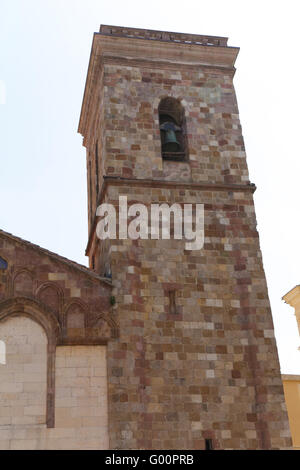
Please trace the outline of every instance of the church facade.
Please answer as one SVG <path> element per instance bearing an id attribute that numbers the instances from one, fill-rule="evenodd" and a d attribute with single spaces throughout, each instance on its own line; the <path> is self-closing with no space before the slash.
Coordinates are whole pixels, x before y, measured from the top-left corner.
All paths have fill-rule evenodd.
<path id="1" fill-rule="evenodd" d="M 87 155 L 89 234 L 86 253 L 89 258 L 89 269 L 0 230 L 0 370 L 0 448 L 60 449 L 263 449 L 290 448 L 291 442 L 271 313 L 257 230 L 253 199 L 254 185 L 250 183 L 233 79 L 238 48 L 227 46 L 227 38 L 105 26 L 94 35 L 79 125 Z M 204 246 L 198 250 L 186 250 L 185 240 L 153 238 L 121 238 L 100 240 L 97 231 L 97 207 L 106 202 L 117 208 L 121 196 L 126 196 L 129 204 L 204 204 Z"/>

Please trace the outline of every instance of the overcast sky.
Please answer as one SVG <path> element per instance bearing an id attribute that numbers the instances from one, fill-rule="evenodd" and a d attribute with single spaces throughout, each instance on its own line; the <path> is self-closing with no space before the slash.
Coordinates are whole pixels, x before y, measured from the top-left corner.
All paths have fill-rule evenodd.
<path id="1" fill-rule="evenodd" d="M 234 80 L 238 100 L 251 180 L 258 188 L 254 196 L 264 264 L 269 289 L 282 372 L 300 374 L 300 341 L 293 309 L 282 302 L 281 297 L 300 282 L 299 230 L 300 226 L 298 210 L 300 196 L 299 119 L 300 102 L 299 83 L 300 74 L 299 57 L 299 15 L 296 0 L 277 1 L 205 0 L 142 1 L 126 0 L 0 0 L 0 228 L 6 230 L 83 264 L 88 263 L 84 253 L 87 240 L 87 209 L 85 151 L 77 129 L 93 33 L 99 30 L 100 24 L 108 24 L 229 37 L 229 45 L 241 48 L 236 64 L 237 70 Z"/>

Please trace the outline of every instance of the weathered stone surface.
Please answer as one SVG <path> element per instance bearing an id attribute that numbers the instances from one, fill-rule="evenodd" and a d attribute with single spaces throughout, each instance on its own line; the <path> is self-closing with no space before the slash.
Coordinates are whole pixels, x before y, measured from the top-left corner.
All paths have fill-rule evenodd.
<path id="1" fill-rule="evenodd" d="M 200 449 L 205 447 L 205 439 L 212 439 L 214 448 L 240 449 L 285 448 L 291 445 L 271 314 L 258 237 L 252 193 L 256 187 L 250 186 L 243 139 L 233 83 L 235 50 L 230 50 L 223 41 L 221 47 L 197 45 L 184 45 L 185 39 L 176 36 L 161 43 L 157 36 L 135 30 L 105 27 L 100 35 L 95 35 L 80 124 L 86 147 L 88 164 L 90 237 L 87 251 L 91 262 L 102 276 L 109 265 L 111 270 L 116 302 L 114 308 L 120 327 L 119 341 L 108 343 L 108 374 L 110 443 L 113 448 Z M 117 206 L 119 195 L 128 195 L 128 203 L 141 202 L 149 207 L 151 203 L 202 203 L 205 207 L 205 245 L 201 251 L 187 251 L 182 240 L 111 240 L 100 243 L 95 234 L 95 209 L 100 202 L 110 202 Z M 189 159 L 185 163 L 162 160 L 158 110 L 159 101 L 167 96 L 179 99 L 185 111 Z M 170 305 L 170 290 L 175 290 L 176 308 Z M 98 163 L 95 159 L 96 141 L 98 146 Z"/>
<path id="2" fill-rule="evenodd" d="M 0 340 L 5 346 L 0 363 L 0 449 L 103 449 L 108 448 L 107 408 L 106 343 L 117 336 L 118 330 L 110 304 L 111 288 L 110 281 L 103 279 L 94 272 L 84 267 L 0 230 L 0 248 L 1 258 L 6 260 L 8 266 L 0 271 Z"/>
<path id="3" fill-rule="evenodd" d="M 257 230 L 253 200 L 254 185 L 250 184 L 233 82 L 234 64 L 238 49 L 226 47 L 227 38 L 191 35 L 105 26 L 94 38 L 79 128 L 87 150 L 89 213 L 89 240 L 87 250 L 91 270 L 0 230 L 0 334 L 15 348 L 13 331 L 24 322 L 35 322 L 30 341 L 28 329 L 11 370 L 19 377 L 16 383 L 9 374 L 0 383 L 0 448 L 61 448 L 168 449 L 205 449 L 205 440 L 210 439 L 215 449 L 261 449 L 288 448 L 291 444 L 270 307 Z M 128 195 L 128 204 L 139 202 L 149 207 L 151 203 L 202 203 L 205 209 L 205 244 L 200 251 L 188 251 L 183 240 L 99 240 L 96 235 L 96 208 L 103 201 L 118 206 L 119 195 Z M 160 100 L 166 97 L 178 99 L 185 111 L 187 149 L 185 162 L 162 160 L 158 110 Z M 30 388 L 30 373 L 39 375 L 38 382 L 45 391 L 44 399 L 38 393 L 36 408 L 25 399 L 12 414 L 12 393 L 17 404 L 21 399 L 18 382 L 34 395 L 38 391 Z M 43 348 L 40 357 L 25 347 L 32 341 Z M 28 353 L 27 371 L 18 368 L 18 359 Z M 3 346 L 1 350 L 0 373 L 5 373 Z M 14 418 L 20 419 L 20 429 L 11 427 Z M 37 427 L 21 428 L 28 420 Z M 10 321 L 13 328 L 3 334 Z"/>

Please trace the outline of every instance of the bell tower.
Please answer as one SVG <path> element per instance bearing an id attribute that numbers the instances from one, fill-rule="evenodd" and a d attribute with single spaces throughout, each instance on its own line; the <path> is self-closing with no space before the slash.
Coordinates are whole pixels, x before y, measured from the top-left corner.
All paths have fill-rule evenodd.
<path id="1" fill-rule="evenodd" d="M 114 449 L 261 449 L 288 448 L 291 444 L 271 313 L 257 230 L 253 200 L 254 185 L 250 183 L 233 82 L 235 62 L 239 49 L 227 46 L 227 38 L 107 26 L 101 26 L 100 31 L 94 35 L 79 126 L 87 153 L 89 236 L 87 248 L 91 268 L 103 276 L 112 277 L 114 317 L 120 332 L 119 337 L 109 341 L 107 349 L 110 447 Z M 126 195 L 129 203 L 204 204 L 204 247 L 200 250 L 186 250 L 184 240 L 142 239 L 99 240 L 96 231 L 97 223 L 96 208 L 105 201 L 118 206 L 119 196 Z"/>

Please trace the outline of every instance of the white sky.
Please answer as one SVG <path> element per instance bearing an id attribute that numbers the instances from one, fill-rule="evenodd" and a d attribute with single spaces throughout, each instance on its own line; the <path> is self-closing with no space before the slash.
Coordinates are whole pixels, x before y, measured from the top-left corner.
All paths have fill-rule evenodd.
<path id="1" fill-rule="evenodd" d="M 237 0 L 136 1 L 132 0 L 0 0 L 0 228 L 13 233 L 78 262 L 87 264 L 84 252 L 87 240 L 87 211 L 85 153 L 77 128 L 93 33 L 99 30 L 100 24 L 108 24 L 229 37 L 229 45 L 241 47 L 236 66 L 235 83 L 248 160 L 251 181 L 257 185 L 255 200 L 262 252 L 271 302 L 282 372 L 300 374 L 300 341 L 293 309 L 282 302 L 281 297 L 300 282 L 299 228 L 300 224 L 298 215 L 300 170 L 299 147 L 298 143 L 300 98 L 299 87 L 299 14 L 297 1 Z"/>

